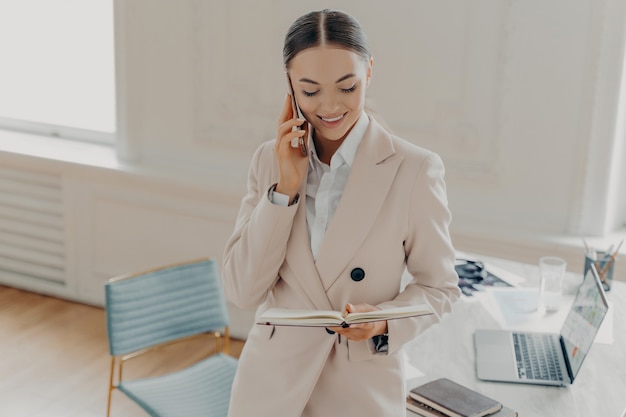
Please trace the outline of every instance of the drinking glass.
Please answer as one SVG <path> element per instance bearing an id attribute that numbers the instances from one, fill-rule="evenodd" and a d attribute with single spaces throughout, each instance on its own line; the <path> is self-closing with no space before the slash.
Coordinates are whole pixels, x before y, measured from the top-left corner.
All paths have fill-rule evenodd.
<path id="1" fill-rule="evenodd" d="M 554 312 L 558 311 L 562 296 L 563 290 L 563 282 L 566 269 L 566 261 L 558 257 L 550 256 L 544 256 L 539 260 L 540 274 L 540 304 L 546 312 Z"/>

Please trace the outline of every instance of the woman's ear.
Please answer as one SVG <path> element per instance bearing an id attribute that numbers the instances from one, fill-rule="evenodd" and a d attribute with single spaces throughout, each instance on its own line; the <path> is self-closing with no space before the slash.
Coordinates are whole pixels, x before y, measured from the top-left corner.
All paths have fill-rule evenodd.
<path id="1" fill-rule="evenodd" d="M 370 57 L 368 63 L 367 62 L 366 79 L 366 86 L 369 86 L 372 74 L 373 62 L 373 57 Z"/>

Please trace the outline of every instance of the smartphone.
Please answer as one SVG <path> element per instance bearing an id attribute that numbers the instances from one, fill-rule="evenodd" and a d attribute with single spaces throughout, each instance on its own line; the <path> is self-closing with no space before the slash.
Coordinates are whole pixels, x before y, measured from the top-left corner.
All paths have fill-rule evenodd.
<path id="1" fill-rule="evenodd" d="M 294 117 L 300 118 L 304 118 L 304 117 L 297 104 L 292 84 L 291 79 L 287 72 L 287 77 L 291 95 L 292 103 L 292 110 Z M 307 143 L 308 138 L 306 132 L 305 135 L 298 138 L 298 142 L 301 152 L 303 156 L 308 156 Z M 298 130 L 303 130 L 299 125 L 295 128 Z"/>

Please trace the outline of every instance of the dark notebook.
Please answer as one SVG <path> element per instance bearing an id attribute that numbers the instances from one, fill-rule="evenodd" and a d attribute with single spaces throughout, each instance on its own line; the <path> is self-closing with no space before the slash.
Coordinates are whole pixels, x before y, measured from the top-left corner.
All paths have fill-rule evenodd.
<path id="1" fill-rule="evenodd" d="M 410 397 L 407 397 L 407 409 L 419 416 L 424 417 L 449 417 L 443 413 L 436 410 L 422 403 L 417 401 Z M 488 415 L 484 417 L 518 417 L 518 413 L 512 409 L 505 406 L 503 406 L 500 410 L 492 414 Z"/>
<path id="2" fill-rule="evenodd" d="M 410 397 L 451 417 L 480 417 L 495 413 L 503 408 L 501 403 L 482 394 L 472 390 L 446 378 L 440 378 L 412 389 L 409 393 Z"/>
<path id="3" fill-rule="evenodd" d="M 438 411 L 433 408 L 419 402 L 410 397 L 407 397 L 406 402 L 406 409 L 412 412 L 410 415 L 417 415 L 421 417 L 449 417 L 443 413 Z M 484 417 L 519 417 L 519 413 L 511 408 L 504 406 L 499 410 L 492 414 L 488 414 L 488 415 Z"/>
<path id="4" fill-rule="evenodd" d="M 409 396 L 407 399 L 407 409 L 416 413 L 420 416 L 425 417 L 447 417 L 446 415 L 414 399 Z"/>
<path id="5" fill-rule="evenodd" d="M 503 406 L 499 411 L 492 414 L 489 414 L 488 417 L 518 417 L 518 412 L 505 406 Z"/>

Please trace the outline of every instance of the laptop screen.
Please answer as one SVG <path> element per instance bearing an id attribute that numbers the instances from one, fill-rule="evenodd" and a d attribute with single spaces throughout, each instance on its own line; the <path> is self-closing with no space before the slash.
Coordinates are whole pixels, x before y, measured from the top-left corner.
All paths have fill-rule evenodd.
<path id="1" fill-rule="evenodd" d="M 591 265 L 586 274 L 582 283 L 579 288 L 572 307 L 569 312 L 566 318 L 561 331 L 561 336 L 563 337 L 566 353 L 573 377 L 577 375 L 582 363 L 590 348 L 594 340 L 596 334 L 608 310 L 608 304 L 594 265 Z"/>

